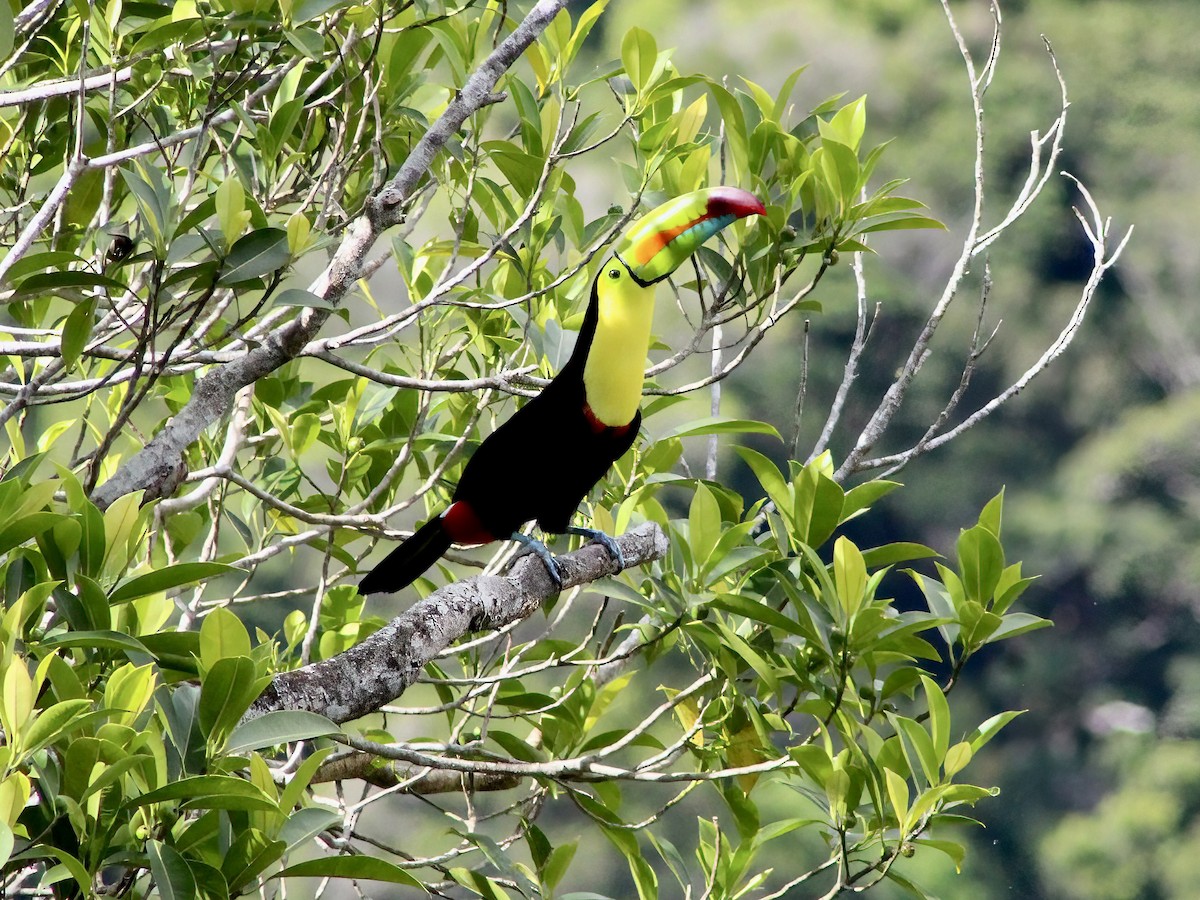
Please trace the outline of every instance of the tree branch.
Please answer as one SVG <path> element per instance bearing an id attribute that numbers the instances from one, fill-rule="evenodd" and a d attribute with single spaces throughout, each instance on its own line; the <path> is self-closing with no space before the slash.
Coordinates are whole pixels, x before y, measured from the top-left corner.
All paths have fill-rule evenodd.
<path id="1" fill-rule="evenodd" d="M 567 0 L 540 0 L 516 29 L 487 57 L 447 108 L 416 145 L 393 180 L 368 201 L 362 214 L 351 223 L 335 256 L 311 289 L 335 308 L 361 274 L 365 257 L 381 232 L 401 221 L 406 202 L 414 193 L 439 152 L 470 115 L 497 100 L 492 92 L 497 82 L 563 7 Z M 262 343 L 243 357 L 211 371 L 198 381 L 190 401 L 153 439 L 93 492 L 92 500 L 103 510 L 122 495 L 142 489 L 147 500 L 163 495 L 163 487 L 176 477 L 183 454 L 204 430 L 228 412 L 238 392 L 300 354 L 315 337 L 333 309 L 310 308 L 264 337 Z"/>
<path id="2" fill-rule="evenodd" d="M 540 559 L 532 555 L 519 559 L 507 576 L 478 576 L 450 584 L 417 603 L 367 639 L 335 657 L 278 675 L 246 713 L 247 721 L 274 710 L 297 709 L 316 712 L 340 723 L 366 715 L 395 700 L 411 685 L 426 664 L 453 642 L 469 633 L 502 627 L 532 614 L 556 589 Z M 620 571 L 602 547 L 592 543 L 575 552 L 557 557 L 565 588 L 587 583 Z M 669 545 L 659 526 L 649 522 L 617 538 L 628 569 L 664 557 Z"/>
<path id="3" fill-rule="evenodd" d="M 523 779 L 518 774 L 506 773 L 475 775 L 447 770 L 412 766 L 359 751 L 350 751 L 324 762 L 314 775 L 310 783 L 315 784 L 354 779 L 360 779 L 381 788 L 399 788 L 401 792 L 422 795 L 466 791 L 501 791 L 518 787 Z"/>

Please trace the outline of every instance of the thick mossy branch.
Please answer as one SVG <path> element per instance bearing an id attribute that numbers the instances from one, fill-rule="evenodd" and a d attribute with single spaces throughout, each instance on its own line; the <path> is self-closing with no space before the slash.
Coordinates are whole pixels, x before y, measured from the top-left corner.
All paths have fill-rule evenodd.
<path id="1" fill-rule="evenodd" d="M 470 633 L 499 628 L 530 615 L 557 590 L 540 557 L 522 556 L 506 576 L 478 576 L 445 586 L 416 604 L 359 644 L 334 657 L 277 675 L 245 715 L 247 720 L 275 710 L 303 710 L 319 713 L 340 724 L 373 712 L 398 698 L 416 679 L 425 665 L 453 642 Z M 585 584 L 620 571 L 605 549 L 597 544 L 589 544 L 576 552 L 557 557 L 564 589 Z M 659 526 L 649 522 L 617 538 L 627 569 L 665 557 L 668 541 Z"/>

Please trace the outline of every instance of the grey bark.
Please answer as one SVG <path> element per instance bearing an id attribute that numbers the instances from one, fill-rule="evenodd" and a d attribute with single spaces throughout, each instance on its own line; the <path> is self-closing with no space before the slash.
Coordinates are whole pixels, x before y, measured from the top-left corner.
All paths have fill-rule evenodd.
<path id="1" fill-rule="evenodd" d="M 340 724 L 375 711 L 399 697 L 415 680 L 425 665 L 453 642 L 470 633 L 498 628 L 530 615 L 557 590 L 541 559 L 533 555 L 519 558 L 506 576 L 478 576 L 448 585 L 416 604 L 359 644 L 334 657 L 277 675 L 246 713 L 245 721 L 275 710 L 305 710 L 323 715 Z M 599 544 L 590 544 L 577 551 L 557 558 L 565 589 L 617 573 L 617 564 Z M 617 538 L 627 569 L 664 557 L 668 549 L 667 538 L 656 524 L 647 523 Z"/>

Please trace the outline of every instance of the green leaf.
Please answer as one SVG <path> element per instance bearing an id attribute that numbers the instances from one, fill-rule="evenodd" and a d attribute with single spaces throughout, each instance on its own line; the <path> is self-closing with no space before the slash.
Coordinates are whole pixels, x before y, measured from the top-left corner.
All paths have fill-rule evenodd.
<path id="1" fill-rule="evenodd" d="M 621 58 L 625 72 L 639 94 L 647 87 L 651 80 L 657 62 L 658 54 L 655 38 L 649 32 L 634 26 L 624 36 L 621 47 Z"/>
<path id="2" fill-rule="evenodd" d="M 161 592 L 184 585 L 193 584 L 218 575 L 242 571 L 235 567 L 219 563 L 207 562 L 186 562 L 164 567 L 148 573 L 130 578 L 118 585 L 109 595 L 110 602 L 114 604 Z"/>
<path id="3" fill-rule="evenodd" d="M 200 630 L 200 641 L 201 663 L 208 669 L 213 668 L 220 659 L 235 657 L 248 657 L 251 652 L 250 637 L 245 627 L 237 616 L 224 607 L 218 607 L 205 617 Z"/>
<path id="4" fill-rule="evenodd" d="M 57 598 L 60 604 L 60 609 L 72 629 L 106 631 L 111 627 L 111 609 L 104 591 L 96 581 L 82 574 L 77 574 L 74 594 L 68 591 L 60 591 Z"/>
<path id="5" fill-rule="evenodd" d="M 1000 624 L 993 630 L 987 639 L 987 643 L 993 643 L 997 641 L 1018 636 L 1032 631 L 1053 626 L 1052 621 L 1027 613 L 1013 613 L 1002 617 Z"/>
<path id="6" fill-rule="evenodd" d="M 823 472 L 815 462 L 804 467 L 794 480 L 793 526 L 799 539 L 813 548 L 819 547 L 830 537 L 842 518 L 844 494 L 840 486 Z"/>
<path id="7" fill-rule="evenodd" d="M 826 125 L 821 130 L 822 135 L 827 134 L 832 138 L 854 150 L 858 151 L 865 128 L 866 113 L 865 109 L 866 96 L 861 96 L 838 111 Z"/>
<path id="8" fill-rule="evenodd" d="M 911 881 L 900 874 L 896 867 L 894 866 L 887 869 L 886 874 L 888 880 L 898 885 L 905 891 L 908 896 L 918 898 L 918 900 L 933 900 L 928 894 Z"/>
<path id="9" fill-rule="evenodd" d="M 725 610 L 790 634 L 808 639 L 813 635 L 798 623 L 765 603 L 751 597 L 732 594 L 721 594 L 710 602 L 711 606 Z"/>
<path id="10" fill-rule="evenodd" d="M 718 624 L 718 630 L 724 643 L 732 652 L 738 656 L 762 679 L 766 687 L 773 692 L 777 692 L 779 688 L 779 682 L 778 677 L 774 669 L 766 659 L 733 630 L 722 624 Z"/>
<path id="11" fill-rule="evenodd" d="M 61 701 L 40 712 L 23 736 L 22 747 L 25 752 L 33 752 L 52 743 L 83 723 L 83 717 L 91 709 L 92 701 L 86 697 Z"/>
<path id="12" fill-rule="evenodd" d="M 0 818 L 0 868 L 5 866 L 12 854 L 15 844 L 15 836 L 12 828 L 5 819 Z M 0 16 L 4 15 L 0 12 Z"/>
<path id="13" fill-rule="evenodd" d="M 146 850 L 158 894 L 161 900 L 192 900 L 196 893 L 196 880 L 185 858 L 172 847 L 159 841 L 153 840 L 146 843 Z"/>
<path id="14" fill-rule="evenodd" d="M 92 297 L 78 304 L 67 317 L 64 323 L 61 340 L 61 354 L 64 367 L 68 369 L 79 359 L 91 336 L 95 323 L 97 299 Z"/>
<path id="15" fill-rule="evenodd" d="M 351 5 L 347 0 L 297 0 L 292 10 L 291 25 L 302 25 L 339 7 Z"/>
<path id="16" fill-rule="evenodd" d="M 766 434 L 781 439 L 776 428 L 764 422 L 718 416 L 712 416 L 689 421 L 679 426 L 669 429 L 659 440 L 704 435 L 745 433 Z"/>
<path id="17" fill-rule="evenodd" d="M 0 61 L 6 60 L 14 49 L 15 25 L 11 6 L 7 4 L 0 4 Z"/>
<path id="18" fill-rule="evenodd" d="M 334 747 L 323 747 L 318 749 L 305 759 L 300 765 L 280 794 L 280 808 L 285 809 L 291 809 L 299 804 L 311 780 L 322 763 L 333 751 Z"/>
<path id="19" fill-rule="evenodd" d="M 994 592 L 993 612 L 1003 615 L 1033 582 L 1037 580 L 1036 576 L 1026 578 L 1021 576 L 1022 564 L 1018 562 L 1006 567 L 1002 573 Z"/>
<path id="20" fill-rule="evenodd" d="M 550 852 L 540 873 L 543 883 L 552 890 L 560 883 L 577 851 L 579 842 L 577 840 L 555 846 Z"/>
<path id="21" fill-rule="evenodd" d="M 951 779 L 969 763 L 973 757 L 974 753 L 969 742 L 962 741 L 949 748 L 944 761 L 944 774 L 947 779 Z"/>
<path id="22" fill-rule="evenodd" d="M 770 118 L 775 121 L 781 121 L 787 112 L 793 90 L 800 75 L 807 69 L 807 65 L 802 65 L 794 70 L 785 78 L 775 99 Z"/>
<path id="23" fill-rule="evenodd" d="M 277 837 L 284 842 L 290 852 L 302 847 L 323 832 L 341 825 L 343 820 L 338 811 L 319 807 L 309 806 L 297 810 L 289 816 L 287 822 L 280 828 Z M 281 798 L 280 809 L 291 809 Z"/>
<path id="24" fill-rule="evenodd" d="M 92 896 L 92 880 L 85 866 L 76 857 L 57 847 L 46 844 L 39 844 L 11 857 L 10 863 L 17 863 L 25 860 L 40 859 L 56 859 L 75 880 L 80 889 L 80 896 Z"/>
<path id="25" fill-rule="evenodd" d="M 142 660 L 151 655 L 147 647 L 139 640 L 123 632 L 102 629 L 71 631 L 61 634 L 52 635 L 43 640 L 42 646 L 54 649 L 82 647 L 86 648 L 112 650 L 130 654 L 133 661 Z"/>
<path id="26" fill-rule="evenodd" d="M 838 538 L 834 545 L 833 562 L 834 583 L 838 598 L 848 618 L 854 616 L 864 601 L 867 582 L 867 574 L 862 555 L 853 543 L 843 536 Z"/>
<path id="27" fill-rule="evenodd" d="M 918 772 L 923 774 L 928 785 L 936 785 L 939 780 L 938 776 L 941 768 L 941 761 L 937 754 L 932 740 L 921 724 L 910 718 L 897 715 L 888 715 L 890 720 L 901 738 L 901 746 L 910 768 L 915 776 Z M 911 757 L 915 753 L 916 759 Z"/>
<path id="28" fill-rule="evenodd" d="M 46 533 L 65 520 L 61 514 L 50 512 L 37 512 L 10 519 L 0 528 L 0 553 L 4 553 L 34 537 Z"/>
<path id="29" fill-rule="evenodd" d="M 127 805 L 134 807 L 179 800 L 196 802 L 201 801 L 215 801 L 205 804 L 210 808 L 223 808 L 218 801 L 245 799 L 259 801 L 263 809 L 278 809 L 277 804 L 256 785 L 244 779 L 225 775 L 199 775 L 184 778 L 143 794 L 129 801 Z"/>
<path id="30" fill-rule="evenodd" d="M 308 247 L 311 231 L 311 225 L 306 216 L 298 211 L 290 216 L 286 224 L 286 229 L 289 251 L 293 257 L 299 257 Z"/>
<path id="31" fill-rule="evenodd" d="M 981 512 L 978 519 L 978 525 L 986 529 L 999 540 L 1001 532 L 1004 491 L 1003 489 L 989 501 Z"/>
<path id="32" fill-rule="evenodd" d="M 453 880 L 484 900 L 510 900 L 511 895 L 500 887 L 496 880 L 485 875 L 481 872 L 463 867 L 454 867 L 449 869 L 449 875 Z"/>
<path id="33" fill-rule="evenodd" d="M 104 518 L 99 509 L 86 498 L 82 496 L 79 506 L 74 509 L 79 514 L 80 542 L 77 549 L 79 556 L 81 574 L 94 578 L 99 575 L 105 552 L 105 539 Z M 55 528 L 55 533 L 57 538 L 59 528 Z M 67 491 L 70 497 L 71 491 L 69 485 Z"/>
<path id="34" fill-rule="evenodd" d="M 509 141 L 484 141 L 481 146 L 522 198 L 531 196 L 540 179 L 544 161 L 520 149 Z"/>
<path id="35" fill-rule="evenodd" d="M 23 733 L 28 726 L 35 700 L 32 680 L 25 662 L 17 657 L 0 675 L 0 721 L 10 740 Z"/>
<path id="36" fill-rule="evenodd" d="M 232 247 L 250 221 L 251 212 L 245 209 L 245 191 L 237 174 L 232 174 L 218 186 L 215 196 L 215 209 L 226 247 Z"/>
<path id="37" fill-rule="evenodd" d="M 226 753 L 237 753 L 244 750 L 253 750 L 338 733 L 340 728 L 325 716 L 302 710 L 277 710 L 240 724 L 231 732 L 225 747 Z"/>
<path id="38" fill-rule="evenodd" d="M 104 576 L 113 577 L 124 571 L 137 552 L 141 530 L 138 524 L 145 525 L 139 514 L 143 491 L 136 491 L 117 498 L 103 513 L 106 549 L 101 568 Z"/>
<path id="39" fill-rule="evenodd" d="M 111 710 L 124 713 L 120 716 L 114 715 L 112 721 L 131 726 L 141 711 L 150 703 L 156 684 L 155 667 L 149 663 L 139 666 L 132 663 L 125 663 L 114 671 L 110 676 L 104 690 L 104 705 Z"/>
<path id="40" fill-rule="evenodd" d="M 999 541 L 993 533 L 984 527 L 978 525 L 962 531 L 957 542 L 957 550 L 961 578 L 967 598 L 986 606 L 990 604 L 1005 566 L 1004 553 Z"/>
<path id="41" fill-rule="evenodd" d="M 197 659 L 199 655 L 199 634 L 191 631 L 185 632 L 164 630 L 151 634 L 142 634 L 138 640 L 163 668 L 175 670 L 193 676 L 198 674 Z"/>
<path id="42" fill-rule="evenodd" d="M 1008 711 L 992 716 L 974 730 L 966 739 L 970 745 L 972 751 L 975 755 L 987 743 L 1006 725 L 1014 719 L 1025 712 L 1023 709 L 1018 711 Z"/>
<path id="43" fill-rule="evenodd" d="M 924 595 L 930 611 L 933 615 L 951 621 L 937 626 L 946 644 L 952 646 L 957 641 L 961 628 L 955 623 L 958 619 L 958 613 L 948 590 L 938 581 L 913 570 L 904 570 L 916 583 Z"/>
<path id="44" fill-rule="evenodd" d="M 207 672 L 202 682 L 199 715 L 201 729 L 210 740 L 220 741 L 229 730 L 235 727 L 241 717 L 264 688 L 269 679 L 256 677 L 257 669 L 254 661 L 244 656 L 219 658 Z"/>
<path id="45" fill-rule="evenodd" d="M 143 165 L 135 160 L 132 167 L 123 167 L 119 169 L 126 186 L 134 197 L 154 249 L 156 258 L 166 259 L 168 233 L 168 225 L 172 220 L 170 213 L 172 195 L 163 175 L 156 167 Z"/>
<path id="46" fill-rule="evenodd" d="M 275 863 L 287 850 L 284 842 L 269 839 L 261 830 L 252 827 L 239 833 L 221 861 L 221 870 L 228 884 L 231 895 L 242 893 L 242 887 L 256 881 L 266 869 Z"/>
<path id="47" fill-rule="evenodd" d="M 930 731 L 934 750 L 938 763 L 945 759 L 949 745 L 950 721 L 950 713 L 947 700 L 941 688 L 930 678 L 922 673 L 921 680 L 925 691 L 929 716 Z"/>
<path id="48" fill-rule="evenodd" d="M 813 154 L 814 165 L 833 195 L 834 200 L 839 204 L 838 209 L 829 211 L 833 215 L 839 215 L 847 208 L 853 205 L 857 197 L 860 171 L 856 154 L 849 146 L 836 140 L 824 139 L 821 146 Z"/>
<path id="49" fill-rule="evenodd" d="M 697 573 L 701 570 L 721 536 L 722 522 L 720 509 L 716 499 L 708 488 L 702 483 L 698 483 L 689 511 L 689 542 L 693 560 Z"/>
<path id="50" fill-rule="evenodd" d="M 461 834 L 467 841 L 476 846 L 488 862 L 496 871 L 498 876 L 514 884 L 523 897 L 534 897 L 539 893 L 537 887 L 529 877 L 526 868 L 518 865 L 500 845 L 495 839 L 478 832 L 470 832 Z"/>
<path id="51" fill-rule="evenodd" d="M 23 277 L 31 273 L 45 271 L 78 271 L 78 266 L 87 264 L 87 260 L 70 251 L 44 251 L 46 252 L 28 254 L 10 266 L 5 276 L 5 283 L 12 285 L 20 283 Z"/>
<path id="52" fill-rule="evenodd" d="M 541 131 L 541 120 L 537 102 L 530 89 L 521 79 L 511 79 L 509 83 L 509 91 L 516 109 L 519 126 L 525 151 L 541 158 L 545 155 Z"/>
<path id="53" fill-rule="evenodd" d="M 835 763 L 826 776 L 824 786 L 827 800 L 831 816 L 836 823 L 844 820 L 848 810 L 846 801 L 851 785 L 850 777 L 843 767 Z"/>
<path id="54" fill-rule="evenodd" d="M 230 250 L 217 281 L 221 285 L 231 285 L 256 279 L 273 273 L 287 265 L 291 259 L 286 234 L 282 229 L 270 227 L 256 230 L 239 239 Z"/>
<path id="55" fill-rule="evenodd" d="M 734 448 L 752 470 L 770 500 L 781 514 L 790 514 L 792 505 L 788 486 L 784 477 L 772 461 L 762 454 L 749 448 L 740 446 Z"/>
<path id="56" fill-rule="evenodd" d="M 880 499 L 901 486 L 898 482 L 883 480 L 874 480 L 856 486 L 845 492 L 841 514 L 843 522 L 868 509 Z"/>
<path id="57" fill-rule="evenodd" d="M 302 54 L 310 60 L 317 62 L 321 61 L 325 40 L 324 35 L 315 28 L 285 28 L 284 35 L 288 42 Z M 298 255 L 294 245 L 292 245 L 293 255 Z"/>
<path id="58" fill-rule="evenodd" d="M 907 831 L 907 816 L 909 808 L 909 789 L 907 781 L 900 775 L 890 769 L 884 769 L 888 795 L 899 825 L 903 831 Z"/>
<path id="59" fill-rule="evenodd" d="M 916 838 L 914 843 L 920 846 L 926 846 L 939 851 L 950 857 L 954 863 L 957 873 L 961 873 L 966 851 L 962 845 L 955 842 L 925 838 Z"/>
<path id="60" fill-rule="evenodd" d="M 304 861 L 287 867 L 272 877 L 276 878 L 297 877 L 346 878 L 379 881 L 424 889 L 422 882 L 405 870 L 385 860 L 374 857 L 358 855 L 354 856 L 326 856 Z"/>
<path id="61" fill-rule="evenodd" d="M 869 570 L 897 563 L 929 558 L 933 558 L 941 556 L 936 551 L 922 544 L 906 542 L 896 542 L 861 551 L 864 561 Z"/>
<path id="62" fill-rule="evenodd" d="M 288 288 L 275 295 L 272 299 L 272 307 L 289 306 L 332 310 L 336 308 L 330 301 L 306 289 Z"/>
<path id="63" fill-rule="evenodd" d="M 749 155 L 748 132 L 744 113 L 736 98 L 725 88 L 715 81 L 708 81 L 708 89 L 717 102 L 725 128 L 725 134 L 730 154 L 731 170 L 730 177 L 731 183 L 740 183 L 746 175 L 749 164 Z"/>
<path id="64" fill-rule="evenodd" d="M 98 288 L 113 291 L 121 291 L 126 288 L 123 283 L 105 275 L 78 269 L 67 269 L 32 274 L 22 280 L 12 296 L 13 300 L 41 296 L 62 296 L 83 303 L 87 298 L 83 295 Z M 14 280 L 10 272 L 8 278 Z"/>
<path id="65" fill-rule="evenodd" d="M 900 211 L 866 217 L 860 220 L 846 233 L 847 237 L 884 231 L 897 230 L 946 230 L 945 224 L 928 216 L 910 212 Z M 839 249 L 845 249 L 845 245 L 839 242 Z"/>

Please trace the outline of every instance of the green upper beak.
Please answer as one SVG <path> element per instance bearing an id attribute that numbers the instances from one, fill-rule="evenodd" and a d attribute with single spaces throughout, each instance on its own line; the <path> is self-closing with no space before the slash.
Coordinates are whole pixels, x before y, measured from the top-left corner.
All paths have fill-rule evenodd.
<path id="1" fill-rule="evenodd" d="M 765 214 L 766 210 L 761 201 L 751 193 L 736 187 L 716 186 L 679 196 L 656 208 L 638 221 L 627 231 L 615 248 L 615 253 L 637 281 L 647 285 L 667 277 L 708 239 L 738 218 Z"/>

